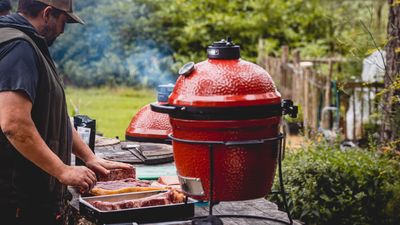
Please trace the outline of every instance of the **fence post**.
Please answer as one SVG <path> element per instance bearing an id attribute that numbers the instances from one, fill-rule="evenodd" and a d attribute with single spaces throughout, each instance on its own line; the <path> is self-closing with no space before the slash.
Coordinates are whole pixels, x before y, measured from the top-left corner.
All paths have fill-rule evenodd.
<path id="1" fill-rule="evenodd" d="M 303 95 L 304 93 L 303 102 L 303 114 L 304 132 L 306 137 L 309 137 L 309 106 L 308 102 L 309 104 L 308 98 L 309 100 L 309 85 L 308 81 L 309 77 L 309 70 L 307 69 L 304 70 L 303 83 Z"/>
<path id="2" fill-rule="evenodd" d="M 352 92 L 353 96 L 352 107 L 353 105 L 353 122 L 352 120 L 353 124 L 353 139 L 351 140 L 355 141 L 357 140 L 357 136 L 356 129 L 357 131 L 356 115 L 356 88 L 354 88 Z"/>
<path id="3" fill-rule="evenodd" d="M 364 89 L 362 84 L 361 87 L 361 94 L 360 98 L 361 102 L 361 110 L 360 127 L 361 127 L 360 134 L 361 138 L 364 138 L 364 126 L 363 122 L 364 114 Z"/>
<path id="4" fill-rule="evenodd" d="M 289 47 L 285 45 L 286 46 L 282 46 L 282 52 L 281 61 L 282 59 L 281 66 L 281 72 L 280 85 L 283 93 L 281 94 L 286 98 L 290 96 L 287 96 L 287 76 L 288 74 L 287 67 L 289 55 Z"/>
<path id="5" fill-rule="evenodd" d="M 328 74 L 326 78 L 325 89 L 324 106 L 326 107 L 330 107 L 331 105 L 331 99 L 332 95 L 331 88 L 331 82 L 333 74 L 333 66 L 334 64 L 331 58 L 328 62 L 329 68 Z M 326 128 L 324 129 L 329 129 L 331 124 L 331 119 L 332 117 L 330 113 L 324 115 L 324 118 L 320 118 L 323 120 L 322 127 Z"/>
<path id="6" fill-rule="evenodd" d="M 312 70 L 311 73 L 312 76 L 311 79 L 313 82 L 311 82 L 311 89 L 310 91 L 311 95 L 310 103 L 309 107 L 311 111 L 311 117 L 310 122 L 312 129 L 314 136 L 318 130 L 319 121 L 318 120 L 318 109 L 319 109 L 318 105 L 318 101 L 319 97 L 320 89 L 317 85 L 318 83 L 318 79 L 319 79 L 315 71 Z"/>
<path id="7" fill-rule="evenodd" d="M 301 83 L 300 77 L 303 71 L 302 70 L 300 63 L 300 52 L 299 50 L 295 50 L 293 53 L 294 73 L 292 74 L 291 87 L 291 99 L 293 99 L 296 103 L 301 104 L 301 97 L 300 97 L 302 93 L 299 87 L 300 87 L 300 81 Z"/>
<path id="8" fill-rule="evenodd" d="M 262 64 L 265 65 L 266 58 L 266 54 L 264 50 L 264 41 L 261 39 L 263 38 L 259 38 L 258 43 L 258 51 L 257 64 L 260 65 Z"/>

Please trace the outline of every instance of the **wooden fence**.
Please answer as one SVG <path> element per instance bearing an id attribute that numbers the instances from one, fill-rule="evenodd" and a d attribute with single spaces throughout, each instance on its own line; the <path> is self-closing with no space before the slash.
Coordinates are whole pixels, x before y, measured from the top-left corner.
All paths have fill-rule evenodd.
<path id="1" fill-rule="evenodd" d="M 380 83 L 368 83 L 353 81 L 342 83 L 338 83 L 331 78 L 334 76 L 334 64 L 346 62 L 346 60 L 339 58 L 317 59 L 301 59 L 299 51 L 294 51 L 290 57 L 289 52 L 289 48 L 285 46 L 282 49 L 282 54 L 281 58 L 260 55 L 258 63 L 266 69 L 273 79 L 284 99 L 291 99 L 301 107 L 301 112 L 305 134 L 311 136 L 321 131 L 328 130 L 338 134 L 341 134 L 343 138 L 355 141 L 363 138 L 364 122 L 366 114 L 371 115 L 376 108 L 376 104 L 374 98 L 384 85 Z M 349 126 L 346 120 L 349 109 L 353 109 L 352 130 L 349 135 L 348 128 Z M 314 68 L 318 64 L 326 64 L 328 69 L 324 74 Z M 369 105 L 367 112 L 364 112 L 365 106 Z M 350 97 L 360 95 L 364 96 L 360 98 L 354 97 Z M 357 106 L 361 104 L 361 113 Z"/>

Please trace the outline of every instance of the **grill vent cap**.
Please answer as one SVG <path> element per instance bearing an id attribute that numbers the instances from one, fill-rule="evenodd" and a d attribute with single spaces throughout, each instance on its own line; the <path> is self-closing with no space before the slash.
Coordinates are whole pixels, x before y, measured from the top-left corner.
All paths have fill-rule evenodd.
<path id="1" fill-rule="evenodd" d="M 220 41 L 215 42 L 210 46 L 207 49 L 207 54 L 209 59 L 222 59 L 229 60 L 240 59 L 240 46 L 234 44 L 231 37 L 226 38 L 228 39 L 223 39 Z"/>

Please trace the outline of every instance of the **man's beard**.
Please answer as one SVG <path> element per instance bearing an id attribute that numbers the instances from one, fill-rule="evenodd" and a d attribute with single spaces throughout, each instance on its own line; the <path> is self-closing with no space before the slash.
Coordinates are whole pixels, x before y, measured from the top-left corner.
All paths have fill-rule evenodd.
<path id="1" fill-rule="evenodd" d="M 56 39 L 57 38 L 54 38 L 50 39 L 50 40 L 46 38 L 46 42 L 48 46 L 49 47 L 53 45 L 53 44 Z"/>
<path id="2" fill-rule="evenodd" d="M 50 22 L 50 23 L 44 25 L 44 27 L 42 29 L 41 35 L 44 36 L 45 39 L 47 44 L 49 47 L 52 46 L 52 45 L 57 38 L 57 34 L 56 36 L 55 31 L 56 27 L 55 24 Z"/>

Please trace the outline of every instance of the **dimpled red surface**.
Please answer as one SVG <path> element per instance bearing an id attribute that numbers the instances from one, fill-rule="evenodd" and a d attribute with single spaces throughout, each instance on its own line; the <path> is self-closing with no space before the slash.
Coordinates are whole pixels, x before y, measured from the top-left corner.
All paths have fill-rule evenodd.
<path id="1" fill-rule="evenodd" d="M 277 142 L 273 143 L 269 142 L 264 144 L 254 145 L 248 145 L 228 147 L 223 145 L 214 145 L 214 199 L 218 201 L 235 201 L 253 199 L 266 196 L 270 191 L 274 179 L 277 160 Z M 194 121 L 174 119 L 171 120 L 174 130 L 174 136 L 178 138 L 191 140 L 218 141 L 235 141 L 261 139 L 277 136 L 280 117 L 274 117 L 267 119 L 236 121 L 200 121 Z M 189 144 L 174 141 L 173 145 L 175 161 L 178 173 L 183 176 L 188 177 L 200 178 L 207 195 L 209 192 L 210 172 L 209 149 L 209 145 Z"/>
<path id="2" fill-rule="evenodd" d="M 258 105 L 280 103 L 280 95 L 276 90 L 275 84 L 268 73 L 262 68 L 252 63 L 242 60 L 207 60 L 195 65 L 195 71 L 187 77 L 181 76 L 178 79 L 173 92 L 169 99 L 169 104 L 173 105 L 206 107 L 213 106 L 227 107 L 232 106 L 243 106 Z"/>
<path id="3" fill-rule="evenodd" d="M 164 114 L 151 111 L 150 105 L 146 105 L 135 115 L 126 131 L 126 135 L 134 137 L 155 138 L 164 139 L 168 139 L 168 134 L 172 132 L 172 128 L 169 122 L 169 118 L 168 114 Z"/>

